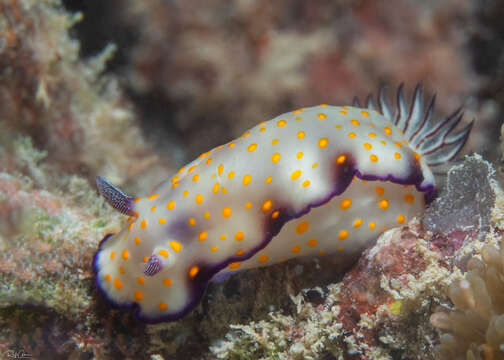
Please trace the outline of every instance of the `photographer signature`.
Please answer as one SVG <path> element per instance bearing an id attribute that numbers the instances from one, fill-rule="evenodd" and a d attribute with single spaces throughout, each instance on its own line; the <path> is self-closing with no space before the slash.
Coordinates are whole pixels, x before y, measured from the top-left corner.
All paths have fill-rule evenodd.
<path id="1" fill-rule="evenodd" d="M 23 350 L 7 350 L 4 354 L 7 358 L 12 359 L 22 359 L 31 358 L 32 356 L 28 353 L 27 353 Z"/>

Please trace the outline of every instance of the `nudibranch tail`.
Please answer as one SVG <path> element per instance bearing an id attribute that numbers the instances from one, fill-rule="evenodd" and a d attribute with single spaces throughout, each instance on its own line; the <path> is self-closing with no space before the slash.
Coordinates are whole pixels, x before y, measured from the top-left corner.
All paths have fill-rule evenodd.
<path id="1" fill-rule="evenodd" d="M 96 181 L 97 187 L 100 194 L 113 208 L 125 215 L 134 216 L 134 203 L 133 198 L 129 196 L 124 193 L 118 188 L 103 177 L 97 176 Z"/>
<path id="2" fill-rule="evenodd" d="M 377 111 L 386 117 L 393 120 L 395 126 L 401 130 L 411 146 L 425 161 L 430 166 L 436 166 L 441 165 L 453 159 L 464 145 L 474 124 L 474 120 L 457 132 L 453 132 L 463 117 L 462 107 L 457 109 L 442 121 L 437 121 L 434 117 L 435 95 L 431 100 L 425 111 L 423 105 L 423 90 L 420 83 L 416 87 L 409 107 L 404 95 L 402 83 L 397 90 L 395 109 L 390 105 L 385 96 L 385 87 L 380 87 L 375 105 L 372 94 L 366 98 L 366 108 Z M 354 97 L 353 106 L 360 106 L 358 99 Z"/>

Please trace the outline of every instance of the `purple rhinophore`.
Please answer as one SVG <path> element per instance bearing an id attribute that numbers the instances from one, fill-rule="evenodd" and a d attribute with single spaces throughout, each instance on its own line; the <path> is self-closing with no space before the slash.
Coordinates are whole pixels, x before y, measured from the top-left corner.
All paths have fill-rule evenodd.
<path id="1" fill-rule="evenodd" d="M 144 266 L 144 270 L 143 271 L 146 276 L 153 276 L 160 272 L 162 268 L 162 262 L 160 258 L 156 255 L 151 255 L 147 261 Z"/>
<path id="2" fill-rule="evenodd" d="M 135 213 L 133 209 L 134 205 L 133 198 L 124 193 L 118 188 L 103 177 L 97 176 L 96 181 L 97 187 L 100 194 L 113 208 L 125 215 L 134 216 Z"/>

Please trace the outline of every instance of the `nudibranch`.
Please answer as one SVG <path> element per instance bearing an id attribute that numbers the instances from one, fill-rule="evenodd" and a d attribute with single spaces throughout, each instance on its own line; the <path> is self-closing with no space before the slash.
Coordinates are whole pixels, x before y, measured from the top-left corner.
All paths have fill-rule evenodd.
<path id="1" fill-rule="evenodd" d="M 181 169 L 169 180 L 161 183 L 150 196 L 138 198 L 130 197 L 101 177 L 96 178 L 99 192 L 111 206 L 130 217 L 127 227 L 117 235 L 108 234 L 102 241 L 93 261 L 98 288 L 113 305 L 125 307 L 135 305 L 139 319 L 149 322 L 169 321 L 179 319 L 195 307 L 201 299 L 210 280 L 225 273 L 278 263 L 295 257 L 327 255 L 342 257 L 361 251 L 384 230 L 403 224 L 423 211 L 425 200 L 434 194 L 435 182 L 431 168 L 451 160 L 463 146 L 470 133 L 472 122 L 459 131 L 454 130 L 463 117 L 460 109 L 442 121 L 434 121 L 434 97 L 424 110 L 422 88 L 417 85 L 410 105 L 405 101 L 402 86 L 398 90 L 396 107 L 389 106 L 382 89 L 375 102 L 370 96 L 363 108 L 355 100 L 353 106 L 336 106 L 322 105 L 299 109 L 259 123 L 237 139 L 208 151 Z"/>

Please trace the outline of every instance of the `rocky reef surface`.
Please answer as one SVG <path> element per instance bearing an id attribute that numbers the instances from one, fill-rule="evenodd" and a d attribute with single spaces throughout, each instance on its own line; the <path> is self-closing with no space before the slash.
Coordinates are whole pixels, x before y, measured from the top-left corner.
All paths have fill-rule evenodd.
<path id="1" fill-rule="evenodd" d="M 416 359 L 451 358 L 498 359 L 502 300 L 492 295 L 498 286 L 489 274 L 499 269 L 499 250 L 504 224 L 504 200 L 498 184 L 501 172 L 476 154 L 454 165 L 440 183 L 447 182 L 423 218 L 384 233 L 347 272 L 328 258 L 296 261 L 237 274 L 221 283 L 211 285 L 198 308 L 179 322 L 148 325 L 136 321 L 131 313 L 113 310 L 95 290 L 91 259 L 102 236 L 124 226 L 124 219 L 104 204 L 95 191 L 92 179 L 100 174 L 133 193 L 144 194 L 186 160 L 238 134 L 251 125 L 295 106 L 317 103 L 349 103 L 354 94 L 362 96 L 380 82 L 421 81 L 439 94 L 439 113 L 447 113 L 469 95 L 467 117 L 478 117 L 468 148 L 499 164 L 498 117 L 502 100 L 496 90 L 502 80 L 491 71 L 499 65 L 473 55 L 493 51 L 491 58 L 500 58 L 499 13 L 489 1 L 483 10 L 470 1 L 422 2 L 384 1 L 289 2 L 209 1 L 89 1 L 83 13 L 70 13 L 76 2 L 53 0 L 0 0 L 0 292 L 0 355 L 23 351 L 37 359 L 217 359 Z M 491 302 L 470 295 L 481 290 L 484 282 Z M 99 21 L 102 36 L 85 35 Z M 460 322 L 479 331 L 459 334 Z M 118 33 L 135 33 L 127 45 Z"/>

